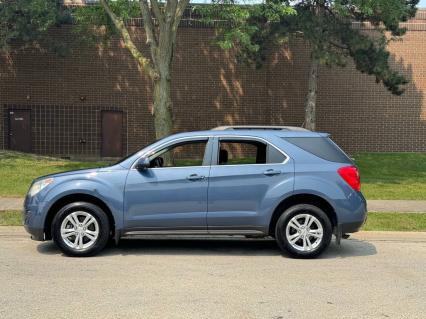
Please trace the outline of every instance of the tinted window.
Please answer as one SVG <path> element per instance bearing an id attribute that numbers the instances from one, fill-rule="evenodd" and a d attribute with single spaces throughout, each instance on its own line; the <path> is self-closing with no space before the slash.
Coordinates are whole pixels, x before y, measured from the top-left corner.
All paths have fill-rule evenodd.
<path id="1" fill-rule="evenodd" d="M 207 140 L 203 141 L 193 141 L 182 143 L 172 145 L 161 150 L 156 153 L 150 157 L 150 167 L 173 167 L 196 166 L 201 166 L 203 163 L 204 155 L 207 143 Z"/>
<path id="2" fill-rule="evenodd" d="M 352 163 L 351 159 L 329 138 L 319 137 L 286 137 L 285 140 L 297 146 L 302 149 L 319 157 L 326 160 L 334 162 L 345 163 Z"/>
<path id="3" fill-rule="evenodd" d="M 270 145 L 268 145 L 268 154 L 267 163 L 283 163 L 286 158 L 286 156 L 274 147 Z"/>
<path id="4" fill-rule="evenodd" d="M 278 163 L 282 163 L 286 158 L 283 154 L 273 147 L 262 142 L 251 140 L 221 140 L 219 146 L 218 161 L 219 165 L 232 165 L 255 164 Z"/>

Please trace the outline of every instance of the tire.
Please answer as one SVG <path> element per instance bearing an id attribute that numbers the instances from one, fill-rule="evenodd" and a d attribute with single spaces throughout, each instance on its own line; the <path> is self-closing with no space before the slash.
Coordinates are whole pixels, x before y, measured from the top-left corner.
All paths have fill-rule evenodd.
<path id="1" fill-rule="evenodd" d="M 92 256 L 97 254 L 104 249 L 109 240 L 110 228 L 108 217 L 104 211 L 96 205 L 86 202 L 74 202 L 65 206 L 56 214 L 52 223 L 52 228 L 53 240 L 60 250 L 66 255 L 76 257 L 83 257 Z"/>
<path id="2" fill-rule="evenodd" d="M 293 257 L 300 258 L 313 258 L 318 256 L 329 246 L 332 235 L 332 225 L 327 215 L 319 208 L 315 206 L 307 204 L 300 204 L 287 208 L 279 218 L 276 225 L 275 234 L 277 243 L 281 250 Z M 308 225 L 305 224 L 308 220 Z"/>

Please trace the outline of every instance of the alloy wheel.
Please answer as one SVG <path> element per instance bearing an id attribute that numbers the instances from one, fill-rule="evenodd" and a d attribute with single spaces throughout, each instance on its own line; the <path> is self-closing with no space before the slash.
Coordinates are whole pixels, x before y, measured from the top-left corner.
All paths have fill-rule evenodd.
<path id="1" fill-rule="evenodd" d="M 313 251 L 320 245 L 323 238 L 323 233 L 324 233 L 322 225 L 318 218 L 310 214 L 306 213 L 302 213 L 295 216 L 287 223 L 286 230 L 286 238 L 289 244 L 295 249 L 299 251 L 305 252 L 309 252 Z"/>
<path id="2" fill-rule="evenodd" d="M 99 226 L 98 222 L 94 216 L 88 212 L 84 211 L 75 211 L 66 216 L 62 222 L 60 230 L 61 237 L 65 244 L 71 248 L 80 251 L 85 250 L 93 246 L 97 240 L 99 236 Z"/>

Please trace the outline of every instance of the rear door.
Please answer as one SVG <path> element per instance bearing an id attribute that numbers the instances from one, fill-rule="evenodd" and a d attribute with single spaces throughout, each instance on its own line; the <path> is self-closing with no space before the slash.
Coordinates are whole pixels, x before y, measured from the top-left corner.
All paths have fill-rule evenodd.
<path id="1" fill-rule="evenodd" d="M 31 110 L 9 110 L 9 149 L 24 152 L 32 152 L 31 133 Z"/>
<path id="2" fill-rule="evenodd" d="M 228 230 L 260 230 L 267 222 L 267 213 L 275 202 L 276 197 L 293 191 L 293 181 L 294 171 L 292 160 L 277 148 L 261 139 L 242 137 L 222 137 L 217 139 L 215 151 L 216 161 L 212 160 L 209 182 L 207 223 L 210 232 Z M 279 192 L 274 193 L 274 188 L 279 186 Z"/>

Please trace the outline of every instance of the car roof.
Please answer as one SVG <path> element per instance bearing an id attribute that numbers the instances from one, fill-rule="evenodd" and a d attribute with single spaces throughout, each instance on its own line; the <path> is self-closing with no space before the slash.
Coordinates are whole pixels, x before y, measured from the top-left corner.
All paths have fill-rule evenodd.
<path id="1" fill-rule="evenodd" d="M 294 127 L 252 127 L 238 126 L 231 129 L 228 127 L 220 127 L 210 130 L 185 132 L 174 134 L 168 137 L 172 139 L 175 138 L 203 136 L 250 136 L 257 137 L 255 136 L 266 138 L 273 136 L 284 137 L 323 137 L 329 135 L 326 133 L 313 132 L 302 128 Z"/>

